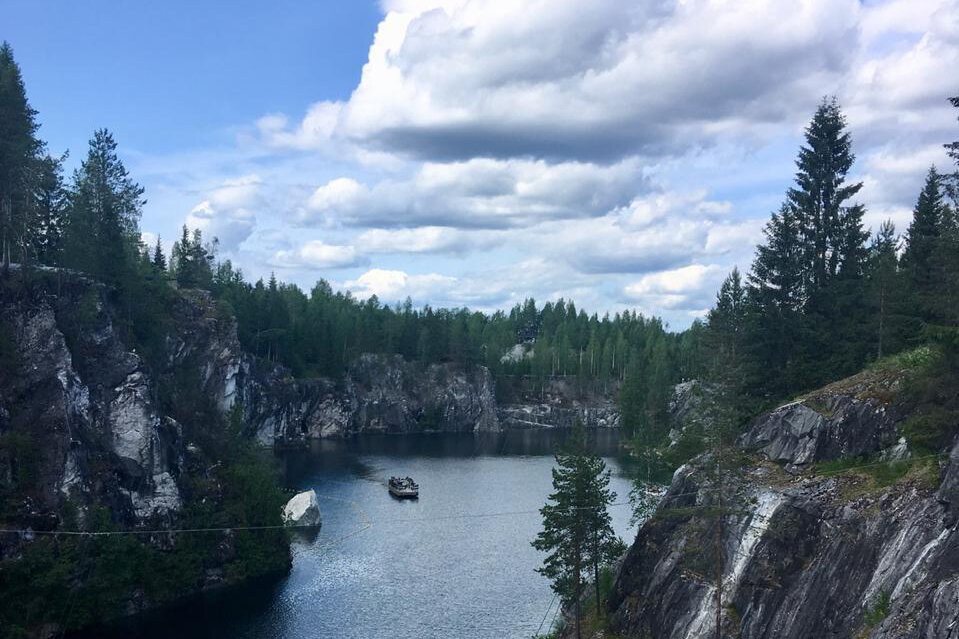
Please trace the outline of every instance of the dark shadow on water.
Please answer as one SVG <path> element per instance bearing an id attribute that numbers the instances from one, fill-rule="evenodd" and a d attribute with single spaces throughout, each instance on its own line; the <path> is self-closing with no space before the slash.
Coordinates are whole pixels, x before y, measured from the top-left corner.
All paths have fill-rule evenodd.
<path id="1" fill-rule="evenodd" d="M 534 456 L 553 455 L 569 436 L 570 429 L 550 428 L 546 429 L 520 429 L 501 432 L 457 433 L 361 434 L 347 439 L 325 439 L 312 441 L 308 447 L 277 452 L 287 485 L 298 489 L 305 479 L 346 475 L 381 483 L 385 481 L 380 469 L 371 465 L 369 458 L 388 457 L 395 460 L 405 458 L 470 458 L 492 456 Z M 589 429 L 588 436 L 591 448 L 598 454 L 605 457 L 617 457 L 628 463 L 621 447 L 619 431 L 614 429 Z"/>
<path id="2" fill-rule="evenodd" d="M 222 637 L 232 636 L 228 629 L 233 628 L 240 629 L 246 627 L 269 611 L 288 577 L 285 573 L 250 580 L 240 585 L 214 590 L 191 597 L 183 601 L 161 607 L 156 610 L 118 621 L 108 626 L 92 628 L 67 635 L 67 639 L 165 639 L 202 637 L 211 637 L 201 629 L 215 628 L 228 630 Z"/>
<path id="3" fill-rule="evenodd" d="M 316 542 L 319 536 L 321 529 L 321 525 L 315 526 L 289 529 L 291 542 L 306 545 L 310 545 Z"/>

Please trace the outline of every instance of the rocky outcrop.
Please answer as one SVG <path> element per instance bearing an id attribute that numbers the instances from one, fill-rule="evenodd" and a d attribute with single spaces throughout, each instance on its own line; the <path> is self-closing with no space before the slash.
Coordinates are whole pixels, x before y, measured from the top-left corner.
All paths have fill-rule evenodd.
<path id="1" fill-rule="evenodd" d="M 705 414 L 706 399 L 712 391 L 707 385 L 697 380 L 688 380 L 675 385 L 668 405 L 670 424 L 668 435 L 670 447 L 677 445 L 686 437 L 697 437 L 702 435 L 702 430 L 709 424 L 709 416 Z"/>
<path id="2" fill-rule="evenodd" d="M 132 524 L 177 510 L 182 503 L 178 478 L 182 469 L 184 450 L 179 424 L 161 415 L 151 393 L 149 372 L 142 358 L 123 344 L 108 311 L 103 287 L 83 278 L 73 277 L 60 296 L 50 296 L 43 287 L 0 296 L 4 322 L 3 349 L 7 358 L 0 379 L 0 435 L 6 442 L 0 462 L 11 485 L 13 472 L 33 472 L 35 476 L 28 492 L 18 492 L 6 515 L 39 529 L 55 527 L 63 500 L 72 500 L 79 505 L 78 517 L 85 517 L 84 503 L 108 503 L 118 521 Z M 83 326 L 78 326 L 76 314 L 83 312 Z"/>
<path id="3" fill-rule="evenodd" d="M 64 633 L 63 597 L 76 592 L 85 607 L 71 621 L 74 625 L 99 622 L 150 609 L 173 599 L 289 567 L 289 541 L 279 535 L 262 534 L 255 564 L 234 545 L 238 538 L 231 530 L 184 544 L 182 536 L 151 532 L 185 526 L 213 526 L 247 516 L 237 505 L 242 499 L 225 482 L 258 476 L 255 461 L 239 461 L 228 452 L 238 450 L 218 413 L 221 398 L 207 396 L 193 380 L 214 378 L 221 370 L 207 354 L 190 350 L 190 336 L 216 329 L 217 319 L 174 313 L 171 334 L 187 336 L 151 346 L 150 359 L 136 352 L 129 324 L 123 329 L 123 308 L 116 303 L 116 292 L 75 272 L 37 269 L 27 277 L 0 278 L 0 521 L 8 532 L 0 533 L 0 572 L 9 578 L 0 580 L 0 626 L 17 636 L 50 636 Z M 78 531 L 119 531 L 136 533 L 118 538 L 76 536 Z M 96 553 L 108 549 L 119 554 L 116 573 Z M 174 305 L 196 306 L 170 290 Z M 23 588 L 24 573 L 35 583 Z M 67 533 L 54 538 L 49 532 Z"/>
<path id="4" fill-rule="evenodd" d="M 679 469 L 654 515 L 642 526 L 618 573 L 609 602 L 612 631 L 629 638 L 694 639 L 716 636 L 716 573 L 722 573 L 722 635 L 745 639 L 833 637 L 945 639 L 959 633 L 959 532 L 955 507 L 959 482 L 959 439 L 947 459 L 920 459 L 891 477 L 866 468 L 852 472 L 802 470 L 811 463 L 866 454 L 877 460 L 899 444 L 897 427 L 909 411 L 875 388 L 857 388 L 861 380 L 829 388 L 757 418 L 741 440 L 755 453 L 741 469 L 723 474 L 721 518 L 714 458 L 708 454 Z"/>
<path id="5" fill-rule="evenodd" d="M 894 444 L 899 438 L 895 426 L 897 419 L 893 409 L 872 398 L 861 399 L 847 395 L 827 395 L 792 402 L 758 418 L 741 438 L 740 442 L 744 447 L 757 449 L 770 460 L 799 466 L 817 461 L 828 461 L 865 455 Z"/>
<path id="6" fill-rule="evenodd" d="M 315 491 L 311 489 L 307 491 L 299 493 L 289 500 L 283 509 L 282 517 L 284 522 L 290 526 L 319 526 L 321 522 L 321 515 Z"/>
<path id="7" fill-rule="evenodd" d="M 570 428 L 579 420 L 586 428 L 614 428 L 619 426 L 620 414 L 614 398 L 618 389 L 615 384 L 605 392 L 582 389 L 560 377 L 545 382 L 538 388 L 521 394 L 512 401 L 499 406 L 497 412 L 502 427 L 506 429 L 550 428 Z"/>

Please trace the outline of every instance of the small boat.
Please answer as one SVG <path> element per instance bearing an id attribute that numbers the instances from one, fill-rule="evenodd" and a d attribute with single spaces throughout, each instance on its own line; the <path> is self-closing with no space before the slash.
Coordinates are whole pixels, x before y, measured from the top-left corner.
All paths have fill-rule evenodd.
<path id="1" fill-rule="evenodd" d="M 411 477 L 402 478 L 396 477 L 391 477 L 388 486 L 389 492 L 394 496 L 401 499 L 408 498 L 414 499 L 418 498 L 418 486 Z"/>

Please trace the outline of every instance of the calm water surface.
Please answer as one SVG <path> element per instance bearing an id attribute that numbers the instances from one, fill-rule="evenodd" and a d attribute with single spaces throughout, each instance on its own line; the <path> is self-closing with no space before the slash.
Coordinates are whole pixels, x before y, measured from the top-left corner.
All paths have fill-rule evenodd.
<path id="1" fill-rule="evenodd" d="M 546 580 L 534 571 L 543 557 L 529 545 L 542 525 L 538 512 L 551 489 L 552 452 L 567 434 L 563 431 L 533 430 L 484 435 L 450 434 L 358 437 L 347 441 L 317 441 L 309 450 L 286 453 L 282 459 L 290 487 L 300 490 L 314 488 L 320 500 L 324 526 L 315 537 L 294 540 L 292 572 L 286 577 L 213 595 L 154 621 L 142 620 L 122 634 L 156 638 L 391 639 L 497 639 L 530 637 L 541 623 L 553 596 Z M 618 433 L 602 430 L 590 436 L 613 472 L 612 486 L 624 503 L 630 490 L 625 459 L 618 456 Z M 388 495 L 384 482 L 390 475 L 413 476 L 421 486 L 419 501 L 398 501 Z M 615 529 L 626 541 L 632 541 L 627 505 L 611 509 Z M 374 523 L 358 533 L 368 519 Z"/>

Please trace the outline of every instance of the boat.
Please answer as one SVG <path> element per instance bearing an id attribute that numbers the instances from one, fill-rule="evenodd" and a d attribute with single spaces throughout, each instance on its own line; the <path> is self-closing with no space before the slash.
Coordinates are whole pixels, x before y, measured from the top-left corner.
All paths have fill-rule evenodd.
<path id="1" fill-rule="evenodd" d="M 418 498 L 418 484 L 410 477 L 401 478 L 397 477 L 391 477 L 388 484 L 389 492 L 395 497 L 403 499 L 414 499 Z"/>

